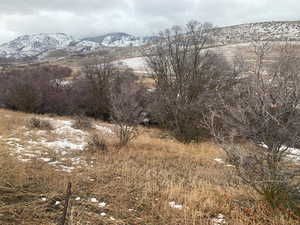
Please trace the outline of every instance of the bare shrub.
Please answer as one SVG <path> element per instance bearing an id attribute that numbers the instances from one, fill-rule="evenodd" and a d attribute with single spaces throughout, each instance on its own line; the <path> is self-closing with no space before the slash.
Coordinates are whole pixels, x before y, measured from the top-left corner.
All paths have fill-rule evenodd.
<path id="1" fill-rule="evenodd" d="M 95 134 L 91 136 L 90 137 L 88 141 L 87 151 L 88 150 L 94 152 L 99 152 L 99 151 L 103 152 L 107 152 L 108 151 L 108 147 L 105 140 L 103 138 L 96 134 Z"/>
<path id="2" fill-rule="evenodd" d="M 0 73 L 0 84 L 1 104 L 5 107 L 10 109 L 23 111 L 33 113 L 47 113 L 52 112 L 59 113 L 65 111 L 67 105 L 64 97 L 66 96 L 65 89 L 63 89 L 54 81 L 70 76 L 71 72 L 69 68 L 57 66 L 39 66 L 35 67 L 27 67 L 23 69 L 8 69 L 4 72 Z"/>
<path id="3" fill-rule="evenodd" d="M 77 92 L 75 93 L 74 104 L 78 108 L 74 110 L 88 116 L 100 119 L 107 121 L 110 117 L 110 90 L 111 82 L 114 78 L 115 74 L 118 73 L 118 68 L 111 63 L 110 64 L 110 59 L 104 59 L 100 61 L 93 64 L 86 65 L 83 71 L 84 78 L 77 83 Z"/>
<path id="4" fill-rule="evenodd" d="M 211 43 L 210 36 L 212 25 L 205 23 L 191 22 L 183 29 L 177 26 L 160 33 L 160 38 L 157 44 L 150 51 L 146 53 L 147 62 L 152 72 L 155 83 L 155 90 L 153 94 L 153 102 L 151 106 L 151 112 L 154 117 L 162 126 L 170 131 L 179 140 L 185 142 L 189 142 L 193 140 L 197 140 L 208 135 L 208 131 L 199 126 L 202 113 L 206 111 L 208 102 L 213 101 L 216 96 L 216 92 L 220 92 L 225 89 L 228 82 L 233 74 L 224 57 L 206 49 L 207 44 Z"/>
<path id="5" fill-rule="evenodd" d="M 257 57 L 256 64 L 250 76 L 245 79 L 241 79 L 239 83 L 232 87 L 231 92 L 230 100 L 225 97 L 220 95 L 216 105 L 211 105 L 213 109 L 209 119 L 206 121 L 212 129 L 212 133 L 229 158 L 230 162 L 234 165 L 237 170 L 237 174 L 244 182 L 248 184 L 261 195 L 273 207 L 285 207 L 296 210 L 300 203 L 300 192 L 299 188 L 300 182 L 299 178 L 300 174 L 299 162 L 295 163 L 292 159 L 295 158 L 296 153 L 294 149 L 300 146 L 300 114 L 299 110 L 300 92 L 300 59 L 292 50 L 292 46 L 285 45 L 282 49 L 280 56 L 271 66 L 266 66 L 264 59 L 268 49 L 265 42 L 257 42 L 255 45 L 255 52 Z M 250 141 L 253 145 L 243 146 L 235 141 L 241 138 Z M 222 126 L 215 126 L 215 121 L 222 121 Z M 298 151 L 298 161 L 300 153 Z"/>
<path id="6" fill-rule="evenodd" d="M 53 127 L 49 121 L 40 119 L 35 117 L 30 118 L 27 122 L 27 127 L 31 129 L 35 129 L 48 130 L 53 130 Z"/>
<path id="7" fill-rule="evenodd" d="M 127 145 L 127 144 L 138 136 L 138 125 L 142 122 L 143 104 L 145 104 L 143 97 L 141 98 L 144 88 L 135 83 L 130 77 L 123 77 L 121 73 L 119 79 L 115 79 L 111 89 L 111 104 L 112 120 L 118 127 L 118 134 L 119 140 L 118 147 L 121 148 Z"/>
<path id="8" fill-rule="evenodd" d="M 73 128 L 78 129 L 91 129 L 93 128 L 93 124 L 91 120 L 88 118 L 81 115 L 77 115 L 79 116 L 76 116 L 74 121 L 72 125 Z"/>

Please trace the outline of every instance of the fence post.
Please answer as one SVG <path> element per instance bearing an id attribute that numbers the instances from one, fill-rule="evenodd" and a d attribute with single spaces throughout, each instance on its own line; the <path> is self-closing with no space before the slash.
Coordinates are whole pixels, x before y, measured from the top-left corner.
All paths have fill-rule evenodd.
<path id="1" fill-rule="evenodd" d="M 71 191 L 72 185 L 70 181 L 68 184 L 66 195 L 64 208 L 62 220 L 60 225 L 67 225 L 64 223 L 66 223 L 68 212 L 70 212 L 71 204 L 71 197 L 72 193 Z M 69 225 L 71 225 L 70 223 Z"/>

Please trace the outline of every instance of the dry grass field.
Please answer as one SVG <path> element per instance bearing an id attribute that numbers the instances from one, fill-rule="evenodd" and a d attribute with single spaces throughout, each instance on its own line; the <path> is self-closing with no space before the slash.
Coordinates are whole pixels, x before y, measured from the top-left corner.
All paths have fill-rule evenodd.
<path id="1" fill-rule="evenodd" d="M 232 167 L 226 163 L 225 156 L 211 141 L 194 144 L 185 145 L 173 140 L 164 132 L 156 129 L 140 128 L 140 136 L 126 148 L 118 150 L 113 146 L 116 141 L 113 125 L 94 120 L 95 127 L 84 130 L 72 128 L 72 118 L 64 118 L 45 116 L 38 116 L 39 119 L 48 121 L 53 128 L 46 130 L 28 128 L 28 121 L 33 115 L 16 112 L 0 110 L 0 225 L 9 225 L 52 225 L 59 224 L 63 213 L 65 192 L 68 182 L 72 183 L 72 225 L 106 225 L 110 224 L 127 225 L 215 225 L 223 224 L 234 225 L 293 225 L 300 224 L 299 219 L 295 218 L 287 213 L 272 210 L 251 190 L 240 182 L 234 175 Z M 89 138 L 93 134 L 99 135 L 106 141 L 109 152 L 89 151 L 87 147 Z"/>

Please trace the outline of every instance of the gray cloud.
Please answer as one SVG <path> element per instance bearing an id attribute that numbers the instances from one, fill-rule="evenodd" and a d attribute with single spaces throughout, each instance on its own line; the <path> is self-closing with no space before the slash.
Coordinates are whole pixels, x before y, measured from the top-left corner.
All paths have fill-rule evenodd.
<path id="1" fill-rule="evenodd" d="M 295 20 L 299 19 L 300 5 L 297 0 L 231 0 L 110 0 L 108 1 L 100 0 L 7 0 L 1 0 L 0 5 L 0 43 L 24 34 L 47 32 L 64 32 L 72 35 L 76 37 L 82 37 L 92 35 L 99 35 L 104 33 L 121 31 L 139 35 L 150 35 L 175 24 L 182 25 L 193 19 L 201 21 L 209 21 L 217 25 L 229 25 L 242 23 L 275 20 Z"/>

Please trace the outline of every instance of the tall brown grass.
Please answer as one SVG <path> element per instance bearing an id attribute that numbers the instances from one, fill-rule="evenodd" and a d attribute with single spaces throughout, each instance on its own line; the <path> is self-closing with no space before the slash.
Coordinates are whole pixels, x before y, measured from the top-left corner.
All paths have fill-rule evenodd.
<path id="1" fill-rule="evenodd" d="M 73 224 L 79 225 L 96 224 L 113 224 L 200 225 L 213 225 L 212 220 L 220 214 L 224 215 L 227 224 L 238 225 L 293 225 L 300 224 L 299 219 L 287 213 L 272 210 L 252 191 L 242 184 L 235 176 L 232 168 L 213 160 L 217 158 L 224 158 L 224 154 L 211 142 L 184 145 L 174 140 L 167 138 L 162 139 L 163 135 L 161 131 L 152 129 L 142 129 L 143 133 L 136 141 L 119 151 L 114 148 L 114 140 L 106 140 L 109 151 L 105 153 L 88 151 L 81 153 L 81 159 L 95 159 L 95 163 L 88 161 L 93 167 L 77 169 L 70 173 L 55 171 L 53 167 L 44 162 L 37 160 L 26 162 L 19 161 L 11 154 L 4 140 L 0 139 L 0 225 L 7 225 L 21 224 L 26 225 L 49 225 L 58 224 L 63 212 L 63 203 L 65 190 L 69 181 L 73 183 Z M 6 135 L 24 125 L 19 122 L 29 115 L 0 110 L 0 135 Z M 101 207 L 89 200 L 94 197 L 100 202 L 108 203 L 105 207 Z M 171 208 L 168 203 L 173 201 L 182 206 L 182 210 Z M 14 115 L 9 118 L 2 115 Z M 46 197 L 46 201 L 42 201 L 42 197 Z M 11 120 L 7 124 L 5 120 Z M 14 128 L 9 130 L 10 125 Z M 81 199 L 76 201 L 77 196 Z M 54 204 L 59 201 L 59 205 Z M 105 216 L 100 215 L 105 212 Z"/>

